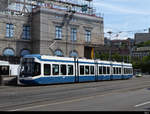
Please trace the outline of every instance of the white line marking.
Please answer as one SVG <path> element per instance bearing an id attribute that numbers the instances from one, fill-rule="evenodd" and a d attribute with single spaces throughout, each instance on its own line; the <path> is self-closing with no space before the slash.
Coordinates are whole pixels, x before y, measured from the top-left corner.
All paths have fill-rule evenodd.
<path id="1" fill-rule="evenodd" d="M 150 104 L 150 101 L 146 102 L 133 106 L 135 107 L 139 107 L 147 104 Z"/>

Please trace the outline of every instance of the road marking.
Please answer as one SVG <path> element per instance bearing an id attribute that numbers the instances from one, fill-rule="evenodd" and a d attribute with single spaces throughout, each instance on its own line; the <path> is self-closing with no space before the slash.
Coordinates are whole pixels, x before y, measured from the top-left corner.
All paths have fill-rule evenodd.
<path id="1" fill-rule="evenodd" d="M 139 107 L 147 104 L 150 104 L 150 101 L 146 102 L 133 106 L 135 107 Z"/>

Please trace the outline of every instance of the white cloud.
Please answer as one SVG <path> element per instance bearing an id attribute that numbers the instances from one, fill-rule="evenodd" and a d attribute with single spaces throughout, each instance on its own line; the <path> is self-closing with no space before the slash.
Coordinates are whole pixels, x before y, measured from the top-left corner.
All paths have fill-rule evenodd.
<path id="1" fill-rule="evenodd" d="M 142 8 L 138 9 L 135 7 L 133 7 L 131 8 L 125 5 L 123 6 L 119 4 L 114 4 L 103 2 L 98 2 L 98 1 L 94 3 L 94 7 L 95 6 L 98 8 L 96 9 L 101 8 L 102 8 L 108 11 L 109 9 L 110 12 L 108 13 L 113 12 L 115 12 L 127 14 L 132 14 L 145 15 L 149 15 L 150 13 L 149 14 L 150 11 L 145 11 L 140 9 Z M 119 0 L 114 0 L 117 1 L 121 1 Z M 109 12 L 104 12 L 107 13 Z"/>
<path id="2" fill-rule="evenodd" d="M 120 39 L 125 39 L 129 37 L 132 38 L 134 38 L 134 34 L 140 31 L 136 31 L 139 30 L 148 29 L 150 25 L 150 20 L 149 22 L 150 16 L 150 10 L 149 3 L 150 5 L 150 0 L 141 0 L 143 1 L 137 0 L 94 0 L 94 7 L 96 7 L 97 11 L 103 13 L 104 13 L 104 28 L 105 36 L 108 37 L 109 37 L 108 33 L 106 32 L 111 31 L 114 33 L 112 39 L 115 39 L 116 37 L 114 36 L 118 33 L 117 32 L 123 31 L 117 38 Z M 133 31 L 131 32 L 124 32 L 126 31 Z M 143 32 L 142 30 L 141 32 Z"/>

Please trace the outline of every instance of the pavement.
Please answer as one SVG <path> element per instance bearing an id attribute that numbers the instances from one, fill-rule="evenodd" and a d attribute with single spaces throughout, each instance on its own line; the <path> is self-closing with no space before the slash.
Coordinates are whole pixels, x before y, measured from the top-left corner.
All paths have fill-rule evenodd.
<path id="1" fill-rule="evenodd" d="M 0 80 L 0 84 L 1 86 L 10 85 L 16 85 L 17 83 L 16 77 L 18 76 L 1 76 Z"/>

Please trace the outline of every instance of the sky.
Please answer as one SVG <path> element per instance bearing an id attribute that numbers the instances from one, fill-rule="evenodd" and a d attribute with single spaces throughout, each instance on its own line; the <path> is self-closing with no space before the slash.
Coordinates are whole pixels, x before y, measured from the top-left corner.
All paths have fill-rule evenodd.
<path id="1" fill-rule="evenodd" d="M 142 33 L 146 32 L 147 34 L 149 27 L 150 29 L 150 0 L 93 0 L 93 4 L 96 9 L 96 13 L 101 13 L 104 19 L 104 30 L 105 36 L 109 36 L 107 32 L 111 30 L 113 34 L 111 36 L 112 39 L 125 39 L 129 37 L 130 38 L 134 38 L 134 34 L 137 33 Z"/>

